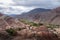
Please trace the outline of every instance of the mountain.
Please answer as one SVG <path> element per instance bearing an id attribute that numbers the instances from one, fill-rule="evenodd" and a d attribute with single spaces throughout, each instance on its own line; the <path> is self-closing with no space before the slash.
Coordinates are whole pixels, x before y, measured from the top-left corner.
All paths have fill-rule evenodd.
<path id="1" fill-rule="evenodd" d="M 13 17 L 20 18 L 26 19 L 31 21 L 34 20 L 34 16 L 39 16 L 37 15 L 41 16 L 39 15 L 43 13 L 43 12 L 47 12 L 51 11 L 51 9 L 47 9 L 41 8 L 38 8 L 34 9 L 26 13 L 22 13 L 21 15 L 17 15 Z"/>
<path id="2" fill-rule="evenodd" d="M 29 18 L 29 19 L 31 18 L 30 16 L 33 16 L 33 15 L 37 14 L 37 13 L 40 14 L 41 12 L 47 12 L 47 11 L 51 11 L 51 9 L 37 8 L 30 11 L 29 12 L 22 13 L 21 15 L 15 15 L 14 17 L 17 17 L 17 18 L 24 18 L 24 19 L 28 19 Z M 30 17 L 30 18 L 29 18 Z"/>
<path id="3" fill-rule="evenodd" d="M 57 36 L 60 35 L 60 31 L 57 30 L 57 31 L 55 30 L 56 29 L 54 25 L 54 31 L 53 31 L 53 28 L 51 28 L 51 24 L 49 28 L 46 26 L 42 24 L 42 25 L 36 23 L 38 23 L 30 22 L 26 20 L 19 20 L 21 17 L 24 18 L 24 16 L 27 17 L 27 19 L 30 19 L 31 20 L 32 19 L 33 21 L 40 20 L 41 21 L 40 19 L 42 18 L 42 21 L 43 21 L 43 18 L 46 19 L 45 22 L 48 18 L 51 19 L 52 21 L 55 20 L 56 17 L 59 17 L 60 18 L 59 16 L 60 16 L 59 14 L 59 11 L 56 10 L 54 11 L 53 9 L 52 11 L 42 12 L 41 13 L 35 13 L 32 15 L 28 13 L 26 13 L 27 15 L 22 16 L 21 14 L 19 19 L 18 18 L 15 18 L 8 15 L 3 14 L 2 13 L 0 13 L 0 38 L 1 40 L 40 40 L 41 39 L 41 40 L 60 40 L 60 36 Z M 59 29 L 60 30 L 60 28 L 57 27 L 57 29 Z M 56 13 L 58 13 L 57 15 Z M 29 18 L 28 16 L 30 16 Z M 32 18 L 30 19 L 30 17 Z M 51 29 L 49 29 L 50 27 Z M 52 20 L 51 17 L 52 17 Z M 42 17 L 40 18 L 40 17 Z M 27 23 L 29 23 L 27 24 Z M 37 26 L 37 25 L 39 25 Z M 52 13 L 53 13 L 53 14 Z M 29 14 L 29 15 L 28 14 Z M 17 15 L 18 16 L 18 15 Z M 54 16 L 53 16 L 54 15 Z M 56 34 L 57 33 L 57 34 Z"/>
<path id="4" fill-rule="evenodd" d="M 48 23 L 51 24 L 49 23 L 53 24 L 57 24 L 58 25 L 59 24 L 60 26 L 60 7 L 52 9 L 49 9 L 37 8 L 30 11 L 26 13 L 24 13 L 15 17 L 20 18 L 26 19 L 31 21 L 38 22 Z"/>
<path id="5" fill-rule="evenodd" d="M 46 12 L 51 10 L 49 9 L 39 8 L 35 8 L 37 9 L 34 9 L 27 13 L 35 13 Z"/>

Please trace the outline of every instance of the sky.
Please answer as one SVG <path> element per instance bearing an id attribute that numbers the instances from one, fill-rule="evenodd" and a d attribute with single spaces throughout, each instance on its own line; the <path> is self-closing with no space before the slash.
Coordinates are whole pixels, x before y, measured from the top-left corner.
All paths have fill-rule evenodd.
<path id="1" fill-rule="evenodd" d="M 6 14 L 20 14 L 24 12 L 27 12 L 35 8 L 45 8 L 50 9 L 55 8 L 60 6 L 60 0 L 0 0 L 0 12 Z"/>

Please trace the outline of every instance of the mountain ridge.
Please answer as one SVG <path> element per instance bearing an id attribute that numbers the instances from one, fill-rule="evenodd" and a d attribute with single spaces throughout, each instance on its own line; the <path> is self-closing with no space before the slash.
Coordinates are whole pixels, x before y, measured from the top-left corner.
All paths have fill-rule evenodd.
<path id="1" fill-rule="evenodd" d="M 59 24 L 60 25 L 60 21 L 57 19 L 56 18 L 59 18 L 60 15 L 60 7 L 54 8 L 54 9 L 43 9 L 48 11 L 43 11 L 41 12 L 41 11 L 38 11 L 38 10 L 42 10 L 38 8 L 38 9 L 34 9 L 26 13 L 23 13 L 23 14 L 16 16 L 17 18 L 23 18 L 23 19 L 26 19 L 31 21 L 32 20 L 32 21 L 36 21 L 39 22 L 40 21 L 40 22 L 44 22 L 45 23 Z M 58 20 L 59 22 L 58 23 L 56 23 L 57 21 L 54 20 Z M 35 11 L 34 11 L 35 10 Z M 37 10 L 37 11 L 36 11 Z M 54 21 L 55 21 L 55 22 Z"/>

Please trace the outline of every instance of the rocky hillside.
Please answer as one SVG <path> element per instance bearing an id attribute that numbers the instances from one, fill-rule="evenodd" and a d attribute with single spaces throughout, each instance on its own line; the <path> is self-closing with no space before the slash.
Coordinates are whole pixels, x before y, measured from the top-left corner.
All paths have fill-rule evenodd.
<path id="1" fill-rule="evenodd" d="M 60 40 L 58 35 L 48 29 L 46 26 L 42 25 L 38 27 L 32 27 L 31 25 L 29 29 L 29 26 L 25 26 L 27 27 L 23 29 L 20 28 L 16 29 L 18 28 L 14 29 L 15 28 L 6 29 L 4 30 L 0 29 L 0 40 Z M 60 34 L 59 33 L 59 35 L 60 35 Z"/>
<path id="2" fill-rule="evenodd" d="M 23 13 L 22 15 L 18 15 L 17 18 L 21 18 L 26 19 L 32 21 L 39 22 L 48 23 L 60 25 L 60 7 L 53 9 L 39 9 L 39 8 L 31 10 L 31 11 L 27 13 Z"/>
<path id="3" fill-rule="evenodd" d="M 33 12 L 33 13 L 30 13 L 30 12 L 26 13 L 25 15 L 23 14 L 19 16 L 19 18 L 18 17 L 16 18 L 0 13 L 0 40 L 60 40 L 60 31 L 59 30 L 60 30 L 60 25 L 57 25 L 58 24 L 60 23 L 59 17 L 60 18 L 60 11 L 59 11 L 59 8 L 56 8 L 57 9 L 49 10 L 48 11 L 44 9 L 45 11 L 44 12 L 43 11 L 40 11 L 40 12 L 36 13 L 37 11 L 35 11 L 35 13 Z M 52 23 L 52 24 L 42 24 L 42 23 L 40 23 L 40 22 L 44 22 L 44 23 Z M 39 23 L 36 23 L 36 22 L 39 22 Z M 56 25 L 53 25 L 53 24 L 56 24 Z M 36 9 L 35 9 L 36 10 Z M 31 11 L 32 12 L 32 11 Z"/>
<path id="4" fill-rule="evenodd" d="M 53 24 L 46 25 L 48 24 L 44 25 L 46 24 L 32 22 L 24 19 L 19 19 L 11 17 L 7 15 L 5 15 L 1 13 L 0 14 L 0 40 L 60 40 L 60 33 L 59 29 L 60 31 L 59 27 L 60 29 L 60 25 L 51 25 Z M 59 30 L 57 30 L 58 28 Z"/>
<path id="5" fill-rule="evenodd" d="M 0 28 L 6 29 L 7 28 L 12 28 L 10 27 L 15 28 L 22 26 L 23 26 L 25 25 L 18 20 L 18 19 L 11 17 L 7 15 L 5 15 L 1 13 L 0 14 Z"/>

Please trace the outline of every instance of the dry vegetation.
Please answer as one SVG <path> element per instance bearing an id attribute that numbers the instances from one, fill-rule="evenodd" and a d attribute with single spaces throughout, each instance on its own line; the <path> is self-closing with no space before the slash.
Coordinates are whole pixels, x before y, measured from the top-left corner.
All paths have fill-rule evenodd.
<path id="1" fill-rule="evenodd" d="M 32 22 L 27 21 L 25 20 L 21 20 L 23 21 L 19 20 L 25 24 L 25 27 L 21 28 L 20 29 L 21 26 L 17 28 L 11 28 L 3 30 L 1 28 L 0 36 L 0 40 L 60 40 L 59 37 L 60 37 L 59 34 L 60 36 L 60 31 L 59 31 L 55 29 L 59 29 L 60 27 L 60 25 L 56 25 L 50 24 L 46 25 L 48 24 L 45 25 L 41 23 L 37 23 L 39 24 Z"/>
<path id="2" fill-rule="evenodd" d="M 15 19 L 11 17 L 7 16 L 9 17 L 3 17 L 3 19 L 0 19 L 0 23 L 1 21 L 0 26 L 0 40 L 60 40 L 60 30 L 59 32 L 60 28 L 60 25 L 56 25 L 50 24 L 40 23 L 32 22 L 27 20 L 21 19 L 22 20 Z"/>

